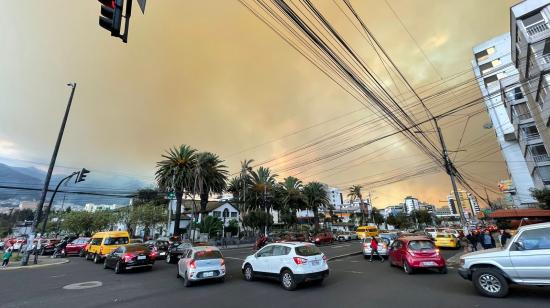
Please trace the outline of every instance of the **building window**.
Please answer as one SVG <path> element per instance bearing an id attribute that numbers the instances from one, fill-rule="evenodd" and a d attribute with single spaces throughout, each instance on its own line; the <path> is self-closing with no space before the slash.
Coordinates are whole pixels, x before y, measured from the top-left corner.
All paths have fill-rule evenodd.
<path id="1" fill-rule="evenodd" d="M 476 60 L 478 63 L 488 59 L 489 56 L 495 52 L 495 48 L 494 46 L 487 49 L 477 53 L 475 55 Z"/>
<path id="2" fill-rule="evenodd" d="M 512 101 L 519 100 L 524 98 L 523 93 L 521 87 L 518 86 L 514 88 L 510 88 L 506 90 L 505 94 L 508 101 Z"/>
<path id="3" fill-rule="evenodd" d="M 540 162 L 549 161 L 550 159 L 550 158 L 543 144 L 536 144 L 538 145 L 533 145 L 529 146 L 529 151 L 535 162 Z"/>
<path id="4" fill-rule="evenodd" d="M 525 125 L 520 125 L 520 128 L 523 136 L 525 140 L 531 140 L 540 138 L 540 136 L 536 127 L 534 124 L 529 124 Z"/>
<path id="5" fill-rule="evenodd" d="M 541 179 L 545 185 L 549 185 L 550 183 L 550 166 L 543 166 L 537 168 L 537 171 Z"/>
<path id="6" fill-rule="evenodd" d="M 237 212 L 231 212 L 231 214 L 230 214 L 232 218 L 236 218 L 237 216 Z"/>
<path id="7" fill-rule="evenodd" d="M 530 118 L 531 118 L 530 112 L 528 107 L 526 103 L 520 103 L 522 104 L 517 104 L 512 106 L 512 109 L 513 117 L 516 118 L 521 121 L 522 120 L 526 120 Z"/>
<path id="8" fill-rule="evenodd" d="M 548 29 L 548 25 L 541 12 L 540 11 L 522 20 L 524 26 L 528 34 L 531 36 L 544 31 Z"/>
<path id="9" fill-rule="evenodd" d="M 213 211 L 213 217 L 219 218 L 220 216 L 221 218 L 221 212 L 219 211 Z"/>

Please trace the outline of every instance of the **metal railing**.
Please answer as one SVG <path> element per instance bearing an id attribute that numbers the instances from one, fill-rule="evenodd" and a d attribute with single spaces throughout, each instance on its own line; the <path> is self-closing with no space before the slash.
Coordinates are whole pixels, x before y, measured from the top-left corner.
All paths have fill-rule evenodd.
<path id="1" fill-rule="evenodd" d="M 517 119 L 521 121 L 524 120 L 530 119 L 531 117 L 530 113 L 523 113 L 525 114 L 520 114 L 516 116 Z"/>
<path id="2" fill-rule="evenodd" d="M 529 140 L 538 139 L 540 138 L 540 135 L 537 133 L 524 133 L 526 132 L 523 133 L 525 140 Z"/>
<path id="3" fill-rule="evenodd" d="M 532 155 L 533 161 L 537 162 L 543 162 L 550 161 L 550 155 L 546 154 L 542 154 L 538 155 Z"/>
<path id="4" fill-rule="evenodd" d="M 526 29 L 527 33 L 531 36 L 545 31 L 549 29 L 549 27 L 547 23 L 540 23 L 526 27 Z"/>
<path id="5" fill-rule="evenodd" d="M 544 54 L 543 53 L 542 58 L 544 64 L 549 64 L 550 62 L 550 54 Z"/>

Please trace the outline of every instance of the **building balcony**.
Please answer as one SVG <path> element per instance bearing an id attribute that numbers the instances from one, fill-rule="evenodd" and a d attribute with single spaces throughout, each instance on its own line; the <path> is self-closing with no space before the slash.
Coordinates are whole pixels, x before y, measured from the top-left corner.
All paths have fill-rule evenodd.
<path id="1" fill-rule="evenodd" d="M 535 163 L 548 162 L 550 162 L 550 155 L 546 154 L 543 154 L 539 155 L 532 155 L 532 158 Z"/>
<path id="2" fill-rule="evenodd" d="M 541 23 L 531 26 L 525 28 L 525 29 L 529 37 L 532 39 L 535 37 L 542 35 L 550 30 L 548 23 Z"/>

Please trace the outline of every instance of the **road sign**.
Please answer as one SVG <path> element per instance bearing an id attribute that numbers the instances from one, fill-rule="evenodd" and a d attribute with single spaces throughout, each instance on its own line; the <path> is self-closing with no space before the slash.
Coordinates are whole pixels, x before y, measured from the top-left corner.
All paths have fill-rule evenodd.
<path id="1" fill-rule="evenodd" d="M 137 0 L 137 1 L 142 12 L 144 14 L 146 4 L 146 0 Z"/>

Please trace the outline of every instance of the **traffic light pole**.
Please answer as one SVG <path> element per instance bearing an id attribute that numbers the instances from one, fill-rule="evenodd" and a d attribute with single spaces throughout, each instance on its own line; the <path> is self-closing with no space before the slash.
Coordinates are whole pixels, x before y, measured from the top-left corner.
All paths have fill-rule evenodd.
<path id="1" fill-rule="evenodd" d="M 62 179 L 58 184 L 53 192 L 49 202 L 49 204 L 45 211 L 44 219 L 41 231 L 41 234 L 44 234 L 47 226 L 48 218 L 51 208 L 52 208 L 54 199 L 58 190 L 63 183 L 72 177 L 79 173 L 80 172 L 73 172 L 72 174 Z"/>
<path id="2" fill-rule="evenodd" d="M 456 202 L 460 216 L 460 221 L 463 227 L 464 225 L 465 227 L 466 221 L 463 210 L 462 203 L 458 191 L 455 179 L 454 168 L 450 160 L 444 139 L 440 128 L 437 122 L 436 118 L 433 118 L 438 134 L 442 148 L 443 152 L 445 167 L 447 172 L 450 177 L 451 182 Z"/>
<path id="3" fill-rule="evenodd" d="M 67 105 L 55 146 L 46 176 L 41 194 L 41 197 L 37 206 L 33 219 L 33 223 L 31 227 L 30 235 L 27 240 L 27 244 L 26 251 L 21 262 L 21 265 L 24 266 L 28 265 L 30 254 L 30 248 L 32 247 L 33 241 L 36 236 L 36 232 L 40 219 L 41 214 L 45 200 L 47 195 L 48 189 L 50 183 L 51 177 L 61 142 L 72 103 L 73 98 L 76 87 L 76 83 L 71 83 L 67 85 L 71 87 L 71 93 Z M 34 261 L 36 264 L 36 258 Z"/>

